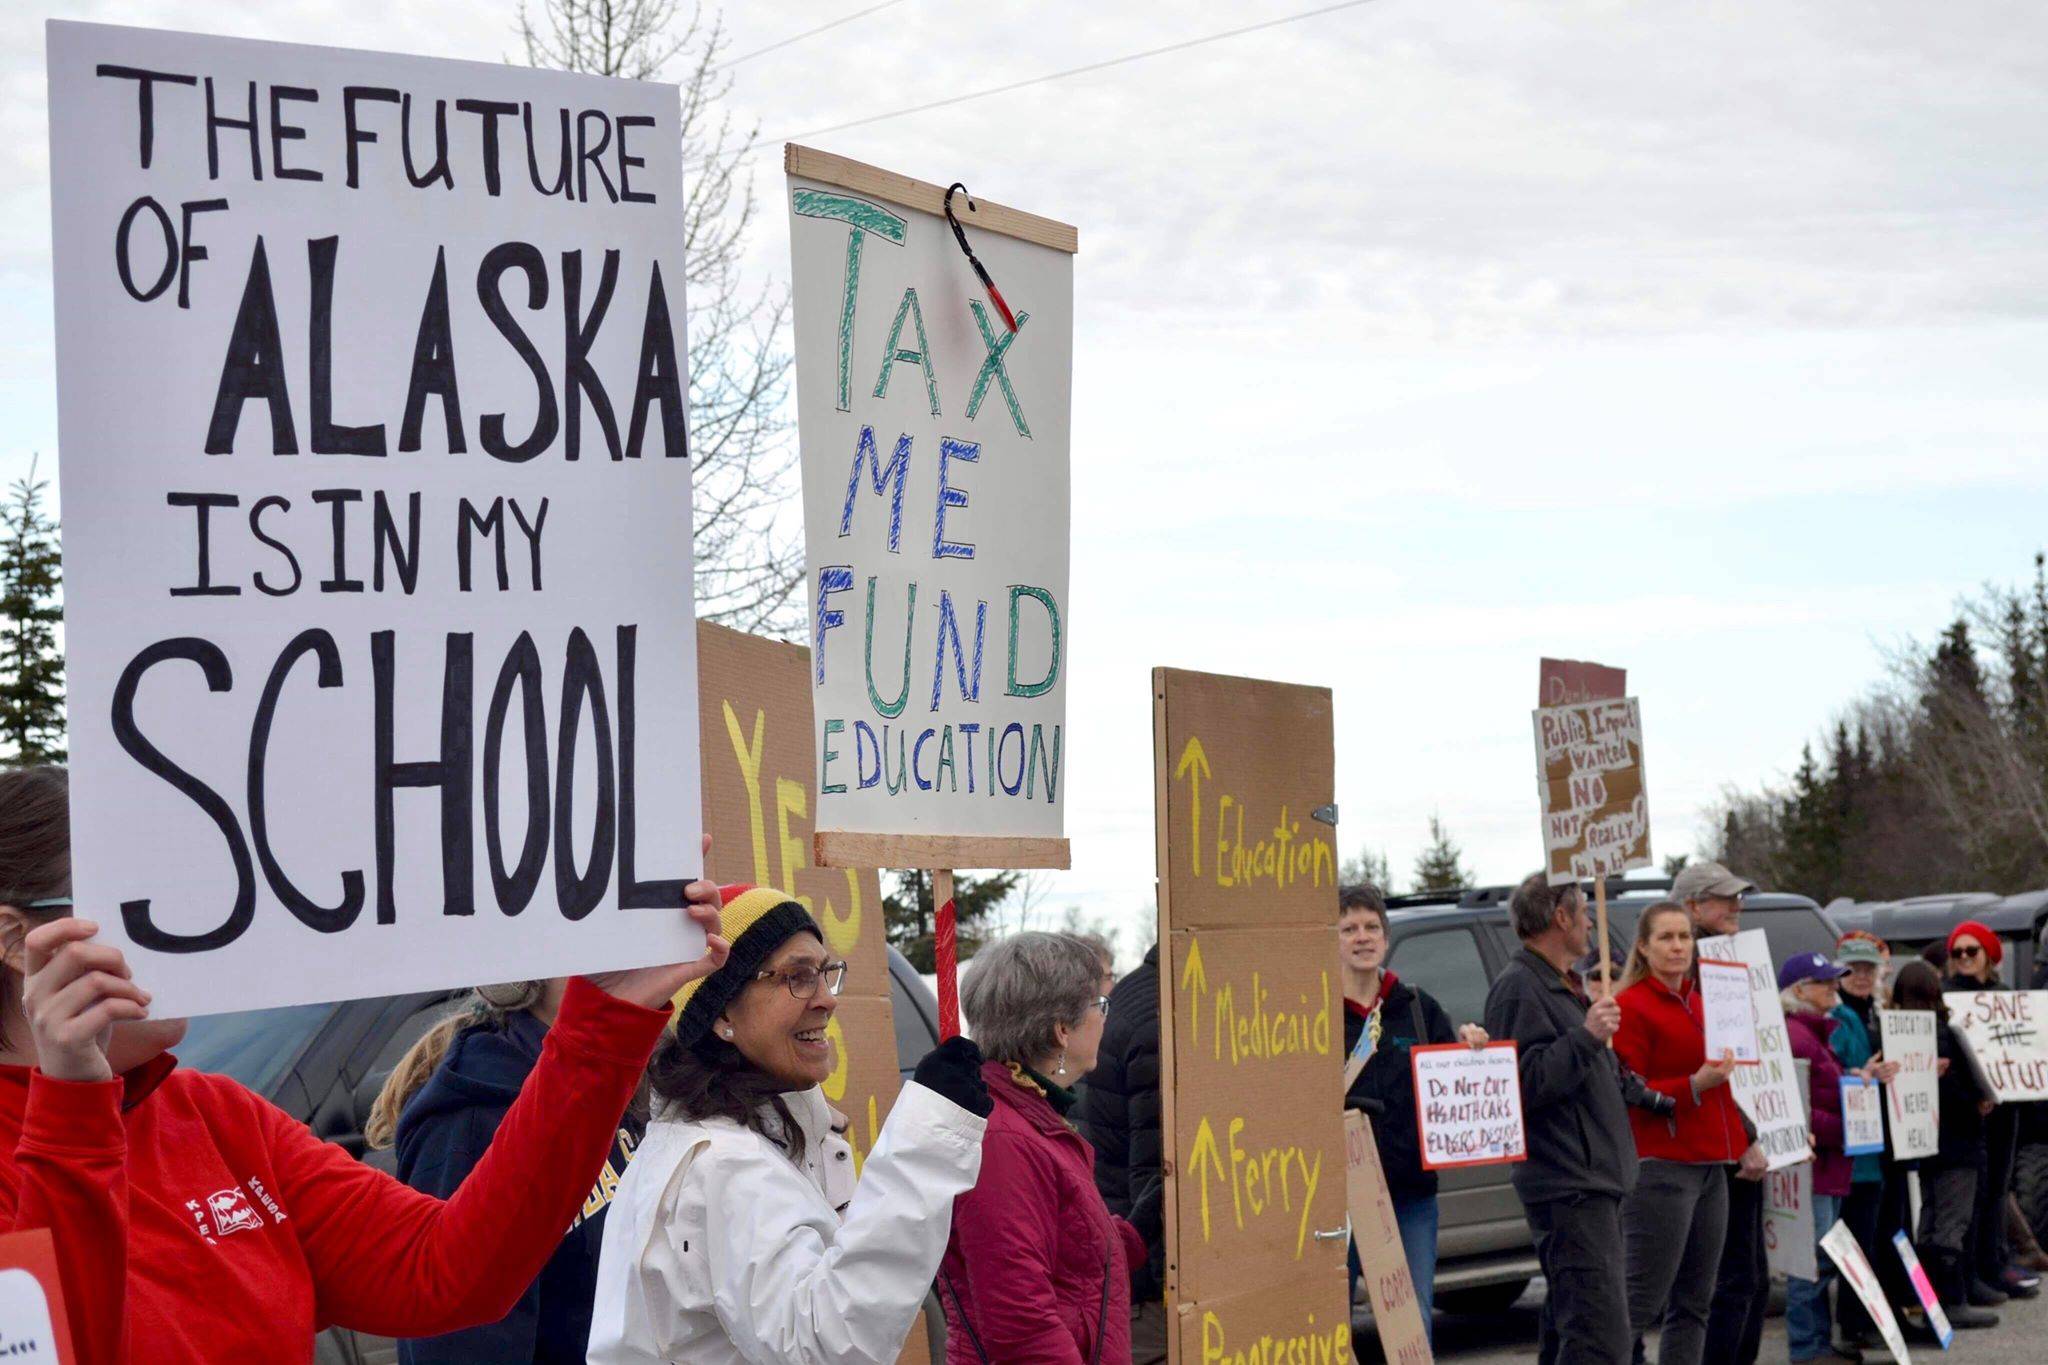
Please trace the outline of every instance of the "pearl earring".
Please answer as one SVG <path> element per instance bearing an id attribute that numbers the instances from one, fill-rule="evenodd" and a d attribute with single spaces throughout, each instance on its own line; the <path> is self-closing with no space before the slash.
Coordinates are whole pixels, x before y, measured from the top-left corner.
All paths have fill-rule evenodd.
<path id="1" fill-rule="evenodd" d="M 734 1037 L 734 1031 L 729 1027 L 722 1031 L 722 1035 L 725 1039 L 730 1040 Z"/>
<path id="2" fill-rule="evenodd" d="M 1065 1058 L 1065 1053 L 1062 1049 L 1057 1067 L 1054 1074 L 1057 1076 L 1064 1076 L 1066 1073 Z"/>

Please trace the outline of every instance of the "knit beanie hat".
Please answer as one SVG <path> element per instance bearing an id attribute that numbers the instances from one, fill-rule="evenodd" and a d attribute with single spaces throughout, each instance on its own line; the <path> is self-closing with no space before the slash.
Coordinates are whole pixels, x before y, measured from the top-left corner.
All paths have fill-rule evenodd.
<path id="1" fill-rule="evenodd" d="M 1952 955 L 1957 939 L 1965 934 L 1975 938 L 1984 951 L 1989 962 L 1995 966 L 2002 962 L 2003 948 L 2000 938 L 1980 922 L 1973 920 L 1966 920 L 1954 926 L 1947 938 L 1946 945 Z"/>
<path id="2" fill-rule="evenodd" d="M 799 932 L 809 932 L 824 942 L 823 932 L 808 911 L 787 893 L 769 887 L 721 886 L 720 934 L 732 945 L 726 965 L 710 975 L 685 984 L 672 999 L 676 1012 L 675 1030 L 680 1041 L 692 1045 L 707 1035 L 712 1025 L 782 945 Z"/>

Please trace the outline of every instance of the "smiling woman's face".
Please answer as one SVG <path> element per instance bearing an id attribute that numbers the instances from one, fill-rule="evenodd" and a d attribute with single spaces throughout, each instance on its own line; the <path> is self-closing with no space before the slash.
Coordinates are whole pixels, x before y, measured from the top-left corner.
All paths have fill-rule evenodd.
<path id="1" fill-rule="evenodd" d="M 832 1058 L 825 1032 L 838 1003 L 822 978 L 808 1000 L 795 999 L 785 981 L 786 974 L 805 969 L 816 970 L 825 966 L 829 957 L 823 944 L 807 932 L 799 932 L 781 946 L 762 968 L 773 975 L 750 982 L 728 1007 L 716 1026 L 751 1064 L 790 1090 L 806 1089 L 823 1081 L 831 1072 Z"/>

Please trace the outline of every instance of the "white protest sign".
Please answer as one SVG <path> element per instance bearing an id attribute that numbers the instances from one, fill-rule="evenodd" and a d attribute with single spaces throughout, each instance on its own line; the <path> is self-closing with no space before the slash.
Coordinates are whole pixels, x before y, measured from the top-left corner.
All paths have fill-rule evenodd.
<path id="1" fill-rule="evenodd" d="M 1876 1083 L 1851 1074 L 1844 1074 L 1841 1079 L 1841 1101 L 1845 1154 L 1852 1156 L 1880 1153 L 1884 1150 L 1884 1128 L 1880 1088 Z"/>
<path id="2" fill-rule="evenodd" d="M 1910 1365 L 1910 1356 L 1888 1299 L 1847 1222 L 1839 1220 L 1820 1240 L 1820 1246 L 1826 1250 L 1878 1329 L 1892 1357 L 1900 1365 Z"/>
<path id="3" fill-rule="evenodd" d="M 47 27 L 75 893 L 169 1016 L 587 972 L 698 957 L 702 940 L 676 908 L 701 859 L 678 95 L 673 87 L 518 68 L 55 22 Z"/>
<path id="4" fill-rule="evenodd" d="M 1926 1271 L 1905 1232 L 1901 1230 L 1893 1233 L 1893 1246 L 1942 1349 L 1949 1349 L 1953 1340 L 1953 1328 Z"/>
<path id="5" fill-rule="evenodd" d="M 1751 995 L 1749 973 L 1743 963 L 1716 961 L 1702 958 L 1697 964 L 1705 1025 L 1706 1055 L 1713 1062 L 1731 1054 L 1738 1066 L 1757 1066 L 1761 1061 L 1757 1035 L 1756 1014 Z"/>
<path id="6" fill-rule="evenodd" d="M 1478 1049 L 1462 1044 L 1429 1045 L 1411 1048 L 1412 1079 L 1416 1100 L 1419 1148 L 1423 1168 L 1431 1170 L 1521 1162 L 1527 1157 L 1516 1044 L 1503 1040 Z"/>
<path id="7" fill-rule="evenodd" d="M 1817 1237 L 1812 1187 L 1812 1161 L 1804 1161 L 1767 1172 L 1764 1234 L 1768 1265 L 1772 1274 L 1811 1281 L 1818 1278 Z"/>
<path id="8" fill-rule="evenodd" d="M 1797 1076 L 1765 932 L 1757 928 L 1732 935 L 1707 937 L 1698 942 L 1698 957 L 1705 961 L 1739 962 L 1747 968 L 1760 1060 L 1758 1066 L 1737 1068 L 1729 1082 L 1733 1095 L 1756 1128 L 1770 1169 L 1777 1170 L 1809 1159 L 1812 1154 L 1805 1110 L 1805 1092 Z"/>
<path id="9" fill-rule="evenodd" d="M 1947 992 L 1943 998 L 1950 1011 L 1950 1022 L 1970 1048 L 1997 1100 L 2003 1103 L 2048 1099 L 2048 991 L 1991 991 Z"/>
<path id="10" fill-rule="evenodd" d="M 1073 230 L 954 195 L 953 206 L 975 252 L 1017 314 L 1013 333 L 953 236 L 936 187 L 796 147 L 788 162 L 798 412 L 811 618 L 819 831 L 1058 838 L 1063 832 L 1069 557 Z"/>
<path id="11" fill-rule="evenodd" d="M 1939 1146 L 1939 1083 L 1937 1069 L 1936 1017 L 1932 1010 L 1886 1010 L 1879 1010 L 1880 1046 L 1884 1059 L 1898 1064 L 1899 1070 L 1894 1079 L 1886 1085 L 1892 1153 L 1897 1159 L 1907 1160 L 1935 1155 Z"/>
<path id="12" fill-rule="evenodd" d="M 1559 885 L 1652 865 L 1639 702 L 1631 697 L 1536 708 L 1532 715 L 1538 772 L 1539 796 L 1549 884 Z"/>

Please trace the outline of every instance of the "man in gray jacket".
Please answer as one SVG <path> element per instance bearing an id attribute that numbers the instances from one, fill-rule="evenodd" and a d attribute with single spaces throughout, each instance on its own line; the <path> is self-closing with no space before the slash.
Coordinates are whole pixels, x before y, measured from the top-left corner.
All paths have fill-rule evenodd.
<path id="1" fill-rule="evenodd" d="M 1618 1061 L 1608 1044 L 1620 1024 L 1620 1009 L 1610 995 L 1594 997 L 1572 966 L 1587 953 L 1592 931 L 1584 894 L 1576 883 L 1552 888 L 1540 872 L 1519 885 L 1508 908 L 1522 948 L 1492 984 L 1485 1007 L 1485 1028 L 1494 1039 L 1517 1043 L 1528 1158 L 1513 1168 L 1512 1181 L 1524 1205 L 1548 1287 L 1540 1324 L 1539 1363 L 1627 1365 L 1631 1352 L 1620 1207 L 1636 1183 L 1637 1159 L 1626 1109 L 1631 1102 L 1652 1105 L 1640 1080 Z"/>

